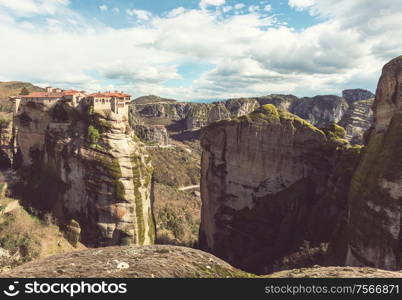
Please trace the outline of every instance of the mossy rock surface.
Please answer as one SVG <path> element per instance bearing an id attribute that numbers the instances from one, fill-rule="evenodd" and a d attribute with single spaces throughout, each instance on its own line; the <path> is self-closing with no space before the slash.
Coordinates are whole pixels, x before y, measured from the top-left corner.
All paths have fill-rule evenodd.
<path id="1" fill-rule="evenodd" d="M 81 229 L 80 225 L 79 224 L 76 220 L 72 219 L 67 225 L 66 227 L 65 234 L 65 238 L 70 242 L 72 246 L 76 247 L 80 239 Z"/>
<path id="2" fill-rule="evenodd" d="M 254 275 L 246 273 L 234 268 L 222 260 L 208 253 L 189 248 L 163 245 L 154 245 L 150 246 L 120 246 L 92 249 L 77 251 L 60 255 L 55 255 L 45 259 L 28 263 L 14 269 L 8 273 L 0 274 L 1 277 L 53 278 L 57 277 L 78 278 L 86 277 L 95 278 L 247 278 L 254 277 Z"/>
<path id="3" fill-rule="evenodd" d="M 346 243 L 352 250 L 353 256 L 363 264 L 370 266 L 377 266 L 383 268 L 401 268 L 402 264 L 399 246 L 396 243 L 394 227 L 400 225 L 399 217 L 401 208 L 400 202 L 402 195 L 396 187 L 400 186 L 402 175 L 402 159 L 401 155 L 402 143 L 402 113 L 396 113 L 393 118 L 387 130 L 377 131 L 372 129 L 368 141 L 368 145 L 363 149 L 362 157 L 352 179 L 348 199 L 350 216 L 348 219 Z M 374 251 L 375 255 L 369 254 Z M 375 261 L 371 260 L 375 256 Z M 346 244 L 344 250 L 346 253 Z"/>

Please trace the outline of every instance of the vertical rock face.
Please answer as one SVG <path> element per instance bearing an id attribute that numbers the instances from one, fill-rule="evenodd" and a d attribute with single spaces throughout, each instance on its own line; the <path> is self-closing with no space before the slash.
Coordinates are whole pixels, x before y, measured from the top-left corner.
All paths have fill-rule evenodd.
<path id="1" fill-rule="evenodd" d="M 342 93 L 343 98 L 347 101 L 349 105 L 357 101 L 371 99 L 375 97 L 375 95 L 369 91 L 368 90 L 360 89 L 347 89 L 349 90 L 344 90 Z"/>
<path id="2" fill-rule="evenodd" d="M 363 144 L 364 133 L 372 126 L 374 119 L 372 108 L 375 99 L 368 99 L 366 100 L 362 100 L 356 101 L 351 104 L 339 123 L 347 132 L 346 138 L 353 144 Z"/>
<path id="3" fill-rule="evenodd" d="M 191 130 L 196 129 L 198 129 L 206 125 L 208 121 L 208 118 L 209 112 L 212 106 L 211 104 L 197 103 L 193 103 L 188 105 L 189 107 L 188 113 L 185 119 L 186 124 L 186 128 Z"/>
<path id="4" fill-rule="evenodd" d="M 324 133 L 300 118 L 287 112 L 278 110 L 272 105 L 265 105 L 249 115 L 235 119 L 216 122 L 203 129 L 201 141 L 203 149 L 201 178 L 202 216 L 200 235 L 200 247 L 243 269 L 259 273 L 270 271 L 275 260 L 298 249 L 303 240 L 315 242 L 328 241 L 343 209 L 350 170 L 345 170 L 353 166 L 357 156 L 352 149 L 348 156 L 342 157 L 342 151 L 338 150 L 345 141 L 339 140 L 333 134 L 329 140 Z M 338 162 L 343 162 L 343 167 L 336 169 Z M 326 195 L 327 202 L 321 200 Z"/>
<path id="5" fill-rule="evenodd" d="M 260 105 L 271 104 L 272 104 L 279 109 L 284 110 L 288 110 L 289 112 L 291 107 L 298 99 L 296 96 L 292 95 L 273 94 L 268 96 L 256 98 Z"/>
<path id="6" fill-rule="evenodd" d="M 148 155 L 133 133 L 125 117 L 104 111 L 92 111 L 86 107 L 72 108 L 67 104 L 59 103 L 53 106 L 46 106 L 36 103 L 29 103 L 21 106 L 20 112 L 15 118 L 15 124 L 18 129 L 17 142 L 24 167 L 22 172 L 28 184 L 23 197 L 26 204 L 37 208 L 42 211 L 51 211 L 62 222 L 66 224 L 72 219 L 78 221 L 81 231 L 81 241 L 88 245 L 99 246 L 121 244 L 151 244 L 154 239 L 154 231 L 151 207 L 151 186 L 152 166 Z"/>
<path id="7" fill-rule="evenodd" d="M 339 122 L 344 114 L 348 110 L 348 105 L 346 101 L 342 98 L 337 96 L 328 95 L 326 96 L 316 96 L 312 98 L 302 98 L 295 102 L 290 108 L 290 112 L 297 115 L 302 118 L 306 120 L 315 126 L 322 127 L 330 123 L 335 122 L 335 123 Z"/>
<path id="8" fill-rule="evenodd" d="M 220 102 L 213 104 L 208 113 L 208 120 L 207 124 L 210 124 L 216 121 L 227 119 L 233 117 L 239 117 L 250 113 L 259 107 L 261 105 L 254 99 L 245 99 L 239 98 L 241 99 L 231 99 L 224 102 Z"/>
<path id="9" fill-rule="evenodd" d="M 333 240 L 333 247 L 341 249 L 336 252 L 337 259 L 332 263 L 354 266 L 360 266 L 364 265 L 387 269 L 401 269 L 402 265 L 401 259 L 402 247 L 401 222 L 402 200 L 402 161 L 401 157 L 402 137 L 402 57 L 398 57 L 385 65 L 378 86 L 374 105 L 375 117 L 374 127 L 368 137 L 368 142 L 358 166 L 354 173 L 348 199 L 348 212 L 345 227 L 338 239 Z"/>
<path id="10" fill-rule="evenodd" d="M 14 159 L 15 153 L 15 131 L 13 127 L 12 120 L 6 119 L 0 122 L 0 169 L 5 169 L 11 167 Z"/>
<path id="11" fill-rule="evenodd" d="M 160 103 L 138 104 L 132 106 L 135 114 L 146 117 L 151 117 L 164 118 L 172 120 L 178 120 L 185 119 L 188 113 L 189 107 L 186 103 L 177 103 L 173 102 L 173 103 L 162 102 Z"/>
<path id="12" fill-rule="evenodd" d="M 136 135 L 138 137 L 143 141 L 146 142 L 159 145 L 161 146 L 165 146 L 169 144 L 169 137 L 165 126 L 161 125 L 133 125 L 133 128 Z"/>

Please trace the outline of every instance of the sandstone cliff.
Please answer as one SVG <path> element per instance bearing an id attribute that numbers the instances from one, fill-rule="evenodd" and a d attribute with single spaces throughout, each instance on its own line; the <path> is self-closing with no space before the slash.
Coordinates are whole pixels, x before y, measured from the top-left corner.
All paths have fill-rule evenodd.
<path id="1" fill-rule="evenodd" d="M 339 122 L 344 114 L 348 109 L 348 105 L 346 101 L 342 98 L 337 96 L 327 95 L 325 96 L 316 96 L 312 98 L 302 98 L 298 100 L 294 103 L 290 109 L 290 113 L 291 112 L 306 120 L 315 126 L 322 127 L 329 123 L 334 122 Z"/>
<path id="2" fill-rule="evenodd" d="M 168 133 L 164 125 L 132 125 L 133 129 L 137 137 L 139 137 L 143 142 L 152 144 L 156 145 L 165 146 L 169 144 L 169 138 Z"/>
<path id="3" fill-rule="evenodd" d="M 366 100 L 362 100 L 356 101 L 350 105 L 349 109 L 346 112 L 339 123 L 347 132 L 346 138 L 353 144 L 364 144 L 364 135 L 367 130 L 372 126 L 374 119 L 372 108 L 375 99 L 368 99 Z"/>
<path id="4" fill-rule="evenodd" d="M 202 217 L 200 235 L 200 247 L 224 259 L 234 265 L 251 272 L 264 273 L 271 271 L 276 260 L 297 250 L 305 239 L 316 245 L 328 241 L 344 209 L 347 189 L 353 166 L 358 156 L 358 149 L 349 147 L 344 139 L 345 131 L 334 124 L 323 132 L 302 119 L 285 111 L 278 110 L 272 105 L 265 105 L 249 115 L 214 123 L 203 129 L 201 143 L 203 148 L 201 177 Z"/>
<path id="5" fill-rule="evenodd" d="M 371 99 L 375 97 L 375 95 L 369 91 L 368 90 L 360 89 L 347 89 L 349 90 L 344 90 L 342 93 L 342 97 L 347 101 L 349 105 L 357 101 Z"/>
<path id="6" fill-rule="evenodd" d="M 149 156 L 134 134 L 125 117 L 104 111 L 94 111 L 89 107 L 71 108 L 68 103 L 61 103 L 51 106 L 38 103 L 26 103 L 21 106 L 18 114 L 15 118 L 15 125 L 18 130 L 17 139 L 18 150 L 23 166 L 20 170 L 26 184 L 22 197 L 24 205 L 32 206 L 44 212 L 48 211 L 54 214 L 61 224 L 67 224 L 74 218 L 81 228 L 81 240 L 85 245 L 96 246 L 123 244 L 151 244 L 154 239 L 154 230 L 151 206 L 152 191 L 151 186 L 152 168 Z"/>
<path id="7" fill-rule="evenodd" d="M 402 126 L 402 57 L 398 57 L 384 66 L 378 85 L 374 106 L 374 114 L 375 118 L 374 127 L 368 135 L 368 143 L 365 148 L 358 166 L 354 173 L 348 199 L 348 211 L 345 224 L 340 232 L 339 237 L 331 243 L 332 254 L 337 258 L 330 263 L 354 266 L 370 266 L 387 269 L 401 269 L 402 265 L 401 258 L 401 234 L 402 164 L 401 156 L 402 142 L 401 130 Z"/>
<path id="8" fill-rule="evenodd" d="M 11 167 L 14 159 L 15 153 L 15 130 L 13 126 L 12 117 L 12 113 L 0 113 L 0 169 L 3 170 Z"/>
<path id="9" fill-rule="evenodd" d="M 308 121 L 319 128 L 334 122 L 338 122 L 347 129 L 347 134 L 346 138 L 354 144 L 361 144 L 365 130 L 371 126 L 372 122 L 372 118 L 371 101 L 366 98 L 371 93 L 364 90 L 357 89 L 355 90 L 347 90 L 343 92 L 347 99 L 332 95 L 300 98 L 290 95 L 273 94 L 268 96 L 244 98 L 230 99 L 226 101 L 207 104 L 203 103 L 179 102 L 154 96 L 149 96 L 140 98 L 134 101 L 131 112 L 132 120 L 139 121 L 141 125 L 166 125 L 168 129 L 172 131 L 195 130 L 203 127 L 216 121 L 242 116 L 250 113 L 259 107 L 266 104 L 272 104 L 279 109 L 288 111 Z"/>

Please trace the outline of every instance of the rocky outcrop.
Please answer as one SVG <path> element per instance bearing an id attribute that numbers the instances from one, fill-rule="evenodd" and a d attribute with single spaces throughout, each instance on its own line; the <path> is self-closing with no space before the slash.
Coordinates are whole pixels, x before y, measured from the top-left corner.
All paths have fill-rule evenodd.
<path id="1" fill-rule="evenodd" d="M 165 146 L 169 144 L 169 137 L 165 126 L 161 125 L 134 125 L 133 128 L 136 135 L 138 137 L 144 142 L 162 146 Z"/>
<path id="2" fill-rule="evenodd" d="M 273 94 L 272 95 L 254 98 L 257 100 L 260 105 L 271 104 L 272 104 L 279 109 L 283 110 L 287 110 L 290 111 L 292 106 L 298 99 L 297 97 L 293 95 Z"/>
<path id="3" fill-rule="evenodd" d="M 347 89 L 349 90 L 344 90 L 342 93 L 342 97 L 347 101 L 349 105 L 357 101 L 371 99 L 375 97 L 375 95 L 369 91 L 368 90 L 360 89 Z"/>
<path id="4" fill-rule="evenodd" d="M 134 113 L 142 117 L 146 117 L 163 118 L 175 121 L 185 119 L 189 111 L 190 107 L 187 103 L 177 103 L 159 102 L 161 103 L 139 104 L 134 104 L 133 107 L 135 108 Z"/>
<path id="5" fill-rule="evenodd" d="M 0 273 L 0 278 L 253 278 L 257 276 L 236 269 L 213 255 L 194 249 L 182 247 L 162 245 L 154 245 L 139 247 L 130 246 L 122 247 L 107 247 L 100 249 L 90 249 L 54 255 L 50 257 L 28 263 Z M 402 278 L 402 272 L 393 272 L 370 268 L 336 267 L 325 267 L 315 266 L 311 268 L 305 268 L 282 271 L 260 277 L 263 278 Z M 9 259 L 6 253 L 0 253 L 0 258 Z"/>
<path id="6" fill-rule="evenodd" d="M 189 109 L 187 115 L 185 119 L 186 125 L 186 129 L 192 130 L 197 129 L 199 129 L 204 126 L 207 125 L 208 120 L 208 116 L 212 106 L 211 104 L 197 103 L 190 103 L 192 104 L 188 104 Z"/>
<path id="7" fill-rule="evenodd" d="M 343 264 L 351 266 L 368 266 L 393 270 L 402 268 L 401 251 L 402 171 L 402 162 L 401 158 L 402 140 L 401 132 L 402 126 L 402 56 L 391 61 L 384 66 L 378 85 L 374 106 L 374 114 L 375 118 L 374 127 L 368 134 L 368 142 L 358 166 L 354 173 L 348 197 L 348 211 L 343 229 L 340 230 L 339 237 L 331 243 L 330 249 L 335 258 L 331 263 L 336 264 Z"/>
<path id="8" fill-rule="evenodd" d="M 234 117 L 239 117 L 250 113 L 259 107 L 261 105 L 254 99 L 250 98 L 240 98 L 238 99 L 230 99 L 224 102 L 214 103 L 208 113 L 208 119 L 207 124 L 210 124 L 216 121 L 222 120 Z"/>
<path id="9" fill-rule="evenodd" d="M 366 268 L 352 267 L 321 267 L 317 265 L 312 268 L 305 268 L 289 270 L 280 271 L 266 276 L 268 278 L 402 278 L 402 272 L 396 272 L 388 271 L 372 268 L 364 267 Z"/>
<path id="10" fill-rule="evenodd" d="M 329 95 L 323 96 L 316 96 L 312 98 L 307 97 L 299 99 L 293 103 L 290 108 L 290 112 L 304 119 L 314 125 L 314 126 L 321 127 L 325 126 L 330 123 L 335 122 L 335 123 L 339 122 L 348 108 L 347 102 L 342 98 L 337 96 Z"/>
<path id="11" fill-rule="evenodd" d="M 172 246 L 152 245 L 154 246 L 132 247 L 108 247 L 100 249 L 90 249 L 82 251 L 77 251 L 61 255 L 55 255 L 45 259 L 28 263 L 14 269 L 9 272 L 2 273 L 0 277 L 49 278 L 142 278 L 204 278 L 251 277 L 252 275 L 241 271 L 234 268 L 225 262 L 217 258 L 210 254 L 197 250 L 183 247 Z"/>
<path id="12" fill-rule="evenodd" d="M 339 123 L 339 125 L 345 128 L 347 134 L 346 137 L 352 144 L 364 144 L 364 133 L 372 126 L 374 119 L 372 108 L 375 99 L 369 99 L 367 100 L 362 100 L 356 101 L 350 105 L 349 109 L 346 112 Z"/>
<path id="13" fill-rule="evenodd" d="M 214 123 L 203 129 L 201 143 L 203 148 L 201 177 L 202 215 L 200 234 L 200 247 L 245 270 L 258 273 L 267 273 L 272 270 L 274 262 L 285 255 L 297 250 L 305 239 L 316 244 L 328 241 L 345 207 L 346 193 L 353 166 L 358 156 L 358 149 L 350 148 L 343 138 L 345 133 L 342 128 L 335 125 L 323 132 L 302 119 L 285 111 L 278 110 L 272 105 L 265 105 L 249 115 Z"/>
<path id="14" fill-rule="evenodd" d="M 15 153 L 15 130 L 13 126 L 12 119 L 12 114 L 5 114 L 7 115 L 0 119 L 0 169 L 6 169 L 11 167 L 14 159 Z"/>
<path id="15" fill-rule="evenodd" d="M 266 104 L 271 104 L 279 109 L 288 111 L 306 120 L 317 127 L 322 127 L 334 122 L 339 124 L 347 129 L 347 134 L 346 139 L 353 144 L 361 144 L 363 139 L 364 132 L 371 126 L 373 118 L 371 107 L 372 100 L 365 98 L 371 93 L 364 90 L 357 89 L 343 91 L 347 99 L 332 95 L 300 98 L 292 95 L 275 94 L 259 97 L 230 99 L 226 101 L 207 104 L 203 103 L 179 102 L 154 96 L 148 96 L 139 99 L 140 102 L 134 102 L 132 109 L 132 120 L 141 121 L 139 124 L 154 125 L 167 125 L 168 129 L 174 131 L 195 130 L 217 121 L 227 119 L 239 117 L 250 113 L 259 107 Z"/>
<path id="16" fill-rule="evenodd" d="M 151 187 L 152 167 L 150 159 L 142 143 L 138 142 L 125 116 L 103 111 L 96 111 L 84 106 L 73 108 L 66 103 L 59 103 L 52 106 L 36 103 L 26 103 L 21 106 L 19 113 L 15 118 L 15 125 L 18 129 L 17 142 L 23 167 L 20 171 L 26 183 L 23 195 L 23 201 L 25 205 L 34 207 L 43 212 L 49 211 L 62 223 L 68 224 L 72 218 L 76 220 L 81 230 L 81 243 L 92 246 L 100 246 L 122 244 L 151 244 L 154 239 L 154 230 L 151 206 Z"/>

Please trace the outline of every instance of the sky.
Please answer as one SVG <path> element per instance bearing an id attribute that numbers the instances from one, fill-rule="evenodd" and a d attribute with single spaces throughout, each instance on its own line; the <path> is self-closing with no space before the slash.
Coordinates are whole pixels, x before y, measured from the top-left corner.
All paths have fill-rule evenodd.
<path id="1" fill-rule="evenodd" d="M 402 0 L 396 0 L 195 0 L 0 0 L 0 81 L 26 81 L 41 86 L 82 89 L 89 92 L 105 90 L 122 90 L 136 96 L 152 94 L 181 100 L 208 99 L 223 99 L 239 97 L 268 95 L 274 93 L 293 94 L 300 97 L 324 94 L 340 94 L 344 88 L 363 88 L 374 91 L 383 65 L 391 59 L 402 54 Z"/>

